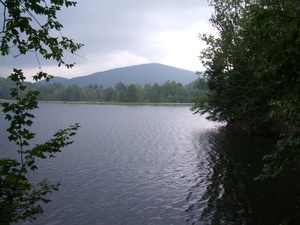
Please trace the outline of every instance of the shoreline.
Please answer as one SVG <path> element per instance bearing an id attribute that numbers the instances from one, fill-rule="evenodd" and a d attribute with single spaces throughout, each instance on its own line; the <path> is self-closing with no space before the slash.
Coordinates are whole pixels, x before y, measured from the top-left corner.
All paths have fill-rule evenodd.
<path id="1" fill-rule="evenodd" d="M 76 101 L 38 101 L 38 103 L 47 103 L 66 104 L 82 104 L 107 105 L 121 105 L 138 106 L 192 106 L 195 104 L 193 103 L 159 103 L 141 102 L 94 102 Z"/>

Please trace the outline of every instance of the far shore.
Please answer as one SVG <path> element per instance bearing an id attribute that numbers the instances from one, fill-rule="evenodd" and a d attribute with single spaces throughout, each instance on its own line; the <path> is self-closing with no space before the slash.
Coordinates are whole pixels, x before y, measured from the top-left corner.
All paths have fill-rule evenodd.
<path id="1" fill-rule="evenodd" d="M 87 104 L 106 105 L 120 105 L 145 106 L 192 106 L 195 104 L 193 103 L 160 103 L 142 102 L 101 102 L 83 101 L 37 101 L 40 103 L 47 103 L 66 104 Z M 15 102 L 15 100 L 10 100 L 0 99 L 0 102 Z"/>
<path id="2" fill-rule="evenodd" d="M 143 106 L 181 106 L 192 106 L 195 104 L 191 103 L 159 103 L 141 102 L 99 102 L 81 101 L 39 101 L 39 103 L 48 103 L 67 104 L 87 104 L 106 105 L 124 105 Z"/>

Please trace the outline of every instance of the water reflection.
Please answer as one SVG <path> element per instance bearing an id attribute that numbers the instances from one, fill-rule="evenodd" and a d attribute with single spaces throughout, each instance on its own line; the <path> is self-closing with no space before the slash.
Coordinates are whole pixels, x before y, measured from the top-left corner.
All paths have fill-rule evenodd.
<path id="1" fill-rule="evenodd" d="M 51 132 L 77 122 L 82 126 L 78 132 L 78 137 L 71 149 L 66 149 L 54 160 L 44 161 L 37 174 L 37 179 L 47 177 L 51 181 L 58 181 L 62 183 L 60 191 L 51 196 L 53 202 L 45 207 L 45 216 L 41 216 L 34 224 L 62 224 L 66 225 L 81 224 L 149 225 L 216 224 L 244 224 L 267 225 L 279 224 L 288 214 L 293 219 L 298 212 L 300 183 L 298 170 L 288 172 L 288 176 L 273 181 L 263 182 L 253 182 L 253 178 L 259 173 L 262 164 L 261 159 L 272 147 L 274 140 L 269 138 L 256 138 L 215 131 L 219 125 L 210 124 L 202 117 L 194 117 L 186 107 L 144 107 L 48 104 L 42 104 L 35 118 L 40 126 L 33 127 L 39 136 L 38 141 L 47 140 Z M 5 137 L 0 135 L 0 149 L 2 156 L 9 147 L 3 145 Z M 30 224 L 23 221 L 19 224 Z"/>
<path id="2" fill-rule="evenodd" d="M 262 164 L 261 157 L 273 148 L 275 141 L 273 138 L 266 138 L 251 137 L 240 135 L 235 135 L 224 132 L 211 131 L 200 135 L 198 141 L 198 163 L 195 167 L 193 172 L 194 178 L 190 181 L 194 184 L 189 190 L 186 200 L 188 204 L 186 211 L 187 215 L 187 224 L 279 224 L 289 214 L 299 205 L 293 198 L 290 191 L 282 190 L 282 186 L 288 182 L 290 186 L 289 190 L 295 188 L 297 184 L 293 183 L 290 178 L 284 181 L 282 177 L 271 181 L 261 182 L 256 182 L 252 179 L 257 176 L 260 171 Z M 277 204 L 285 202 L 283 207 Z M 289 175 L 297 175 L 295 173 Z"/>

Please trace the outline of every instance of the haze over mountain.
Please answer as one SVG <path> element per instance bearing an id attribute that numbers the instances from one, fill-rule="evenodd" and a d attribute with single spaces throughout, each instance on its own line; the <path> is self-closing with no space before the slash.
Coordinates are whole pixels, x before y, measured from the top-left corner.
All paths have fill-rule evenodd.
<path id="1" fill-rule="evenodd" d="M 126 67 L 113 69 L 101 72 L 97 72 L 89 75 L 78 77 L 70 79 L 60 77 L 56 77 L 51 80 L 50 83 L 56 82 L 61 84 L 66 87 L 71 85 L 76 84 L 80 87 L 84 87 L 90 84 L 94 84 L 101 85 L 105 88 L 110 87 L 108 86 L 114 87 L 117 83 L 122 82 L 126 85 L 137 83 L 142 85 L 147 84 L 152 84 L 157 83 L 161 85 L 167 81 L 174 81 L 182 83 L 184 85 L 188 84 L 197 79 L 198 77 L 195 72 L 181 69 L 174 67 L 156 63 L 151 63 L 149 64 L 145 64 Z M 46 81 L 41 81 L 44 83 Z"/>

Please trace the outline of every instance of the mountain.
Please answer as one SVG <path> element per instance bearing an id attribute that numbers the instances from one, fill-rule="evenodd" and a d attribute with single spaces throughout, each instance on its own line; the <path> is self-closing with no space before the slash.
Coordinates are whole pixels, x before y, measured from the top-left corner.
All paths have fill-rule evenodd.
<path id="1" fill-rule="evenodd" d="M 174 67 L 156 63 L 152 63 L 148 64 L 145 64 L 126 67 L 113 69 L 101 72 L 97 72 L 89 75 L 68 79 L 60 77 L 56 77 L 51 80 L 50 83 L 58 82 L 59 83 L 66 87 L 71 85 L 76 84 L 80 87 L 84 87 L 90 84 L 96 84 L 101 85 L 105 88 L 109 87 L 109 86 L 113 87 L 120 81 L 127 85 L 134 83 L 137 83 L 142 85 L 147 84 L 152 84 L 157 83 L 160 85 L 168 81 L 174 81 L 179 82 L 185 85 L 197 79 L 197 75 L 194 72 Z M 44 83 L 46 81 L 41 81 Z"/>
<path id="2" fill-rule="evenodd" d="M 69 79 L 62 77 L 56 77 L 54 78 L 48 82 L 47 83 L 51 83 L 50 84 L 57 82 L 55 83 L 61 83 L 62 84 L 69 81 Z M 42 83 L 46 83 L 46 82 L 47 81 L 41 81 Z"/>

